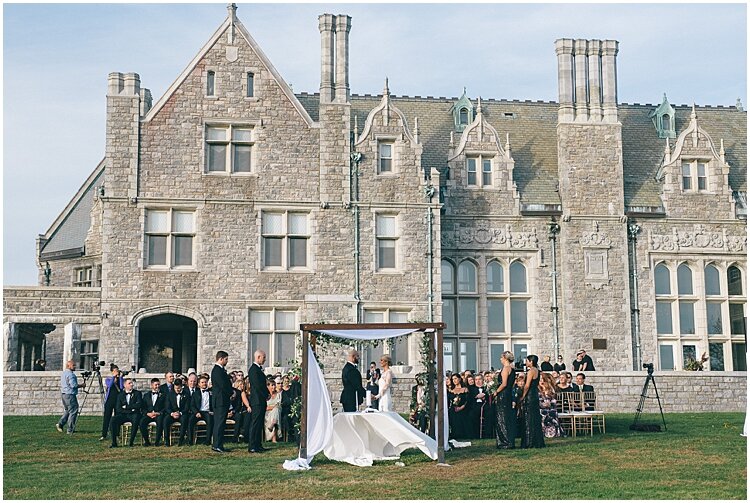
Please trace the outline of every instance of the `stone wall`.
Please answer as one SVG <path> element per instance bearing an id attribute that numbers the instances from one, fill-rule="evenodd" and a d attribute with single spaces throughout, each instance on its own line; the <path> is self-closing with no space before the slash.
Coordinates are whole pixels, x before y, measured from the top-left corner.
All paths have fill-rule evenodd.
<path id="1" fill-rule="evenodd" d="M 665 413 L 686 412 L 745 412 L 747 401 L 747 372 L 678 372 L 660 373 L 656 372 L 655 378 Z M 3 400 L 3 415 L 50 415 L 63 413 L 59 390 L 60 372 L 5 372 L 4 377 Z M 634 413 L 639 401 L 645 377 L 644 372 L 597 372 L 588 374 L 587 381 L 595 387 L 603 410 L 607 412 Z M 408 412 L 414 378 L 410 375 L 397 376 L 394 383 L 393 395 L 396 411 L 404 413 Z M 334 412 L 342 408 L 338 402 L 341 390 L 340 377 L 326 377 Z M 96 415 L 101 413 L 101 399 L 92 393 L 87 400 L 83 414 Z M 146 390 L 151 377 L 163 378 L 162 374 L 137 374 L 136 379 L 137 389 Z M 645 413 L 658 413 L 658 406 L 655 399 L 646 400 Z M 83 399 L 83 394 L 79 394 L 79 404 Z M 651 387 L 650 396 L 655 395 Z"/>

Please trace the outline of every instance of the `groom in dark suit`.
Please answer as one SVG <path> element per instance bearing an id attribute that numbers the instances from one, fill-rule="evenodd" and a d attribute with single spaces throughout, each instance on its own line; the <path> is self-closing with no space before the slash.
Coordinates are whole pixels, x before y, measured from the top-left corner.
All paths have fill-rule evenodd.
<path id="1" fill-rule="evenodd" d="M 216 357 L 216 363 L 212 370 L 211 374 L 213 409 L 214 414 L 213 421 L 213 443 L 212 450 L 221 453 L 227 452 L 223 447 L 224 433 L 232 389 L 231 382 L 227 373 L 225 367 L 228 362 L 228 354 L 224 351 L 218 351 Z"/>
<path id="2" fill-rule="evenodd" d="M 343 389 L 340 398 L 340 402 L 343 406 L 344 412 L 356 412 L 358 405 L 362 405 L 366 392 L 362 385 L 362 377 L 357 365 L 359 361 L 359 355 L 356 350 L 351 349 L 348 354 L 347 362 L 342 371 L 342 377 Z"/>
<path id="3" fill-rule="evenodd" d="M 263 434 L 264 422 L 268 399 L 270 394 L 268 390 L 266 377 L 262 367 L 266 360 L 266 353 L 262 350 L 256 350 L 254 354 L 254 362 L 250 367 L 248 371 L 248 377 L 250 385 L 250 394 L 249 401 L 251 406 L 249 435 L 248 444 L 248 452 L 253 453 L 259 453 L 268 450 L 261 445 Z"/>

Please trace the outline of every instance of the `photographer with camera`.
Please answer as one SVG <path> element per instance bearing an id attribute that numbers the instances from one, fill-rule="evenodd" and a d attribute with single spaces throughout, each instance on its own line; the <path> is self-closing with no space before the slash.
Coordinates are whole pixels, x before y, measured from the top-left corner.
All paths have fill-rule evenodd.
<path id="1" fill-rule="evenodd" d="M 61 390 L 64 412 L 61 418 L 56 424 L 56 428 L 61 434 L 63 431 L 63 426 L 68 423 L 67 434 L 71 434 L 74 432 L 79 410 L 79 406 L 77 398 L 78 390 L 78 381 L 74 372 L 76 364 L 74 360 L 70 360 L 66 362 L 66 368 L 61 377 Z"/>
<path id="2" fill-rule="evenodd" d="M 124 378 L 117 365 L 111 364 L 110 369 L 112 376 L 105 378 L 105 395 L 103 417 L 101 436 L 99 440 L 102 441 L 106 439 L 110 429 L 110 423 L 115 409 L 117 398 L 123 387 Z M 101 365 L 105 362 L 99 362 Z"/>

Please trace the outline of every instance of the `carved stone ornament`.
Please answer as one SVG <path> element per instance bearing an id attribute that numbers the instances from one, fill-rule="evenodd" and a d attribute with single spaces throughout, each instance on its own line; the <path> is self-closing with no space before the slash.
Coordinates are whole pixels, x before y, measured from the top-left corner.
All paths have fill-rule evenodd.
<path id="1" fill-rule="evenodd" d="M 611 245 L 611 239 L 603 232 L 599 232 L 599 225 L 597 221 L 593 221 L 592 232 L 584 232 L 580 239 L 580 244 L 585 247 L 596 247 L 609 248 Z"/>
<path id="2" fill-rule="evenodd" d="M 608 249 L 601 249 L 591 248 L 584 251 L 585 284 L 591 286 L 596 290 L 600 290 L 603 286 L 608 284 L 610 280 L 608 272 Z"/>
<path id="3" fill-rule="evenodd" d="M 538 249 L 538 240 L 536 227 L 526 228 L 520 231 L 513 230 L 511 225 L 507 224 L 502 228 L 493 228 L 488 220 L 478 220 L 471 224 L 456 223 L 453 231 L 446 232 L 442 237 L 445 247 L 451 247 L 456 244 L 465 245 L 477 244 L 486 245 L 491 244 L 510 249 Z"/>
<path id="4" fill-rule="evenodd" d="M 651 251 L 660 251 L 673 252 L 687 249 L 716 251 L 721 250 L 732 252 L 742 252 L 747 250 L 747 237 L 743 236 L 728 235 L 726 228 L 722 231 L 710 231 L 704 225 L 696 224 L 691 231 L 679 231 L 673 226 L 671 234 L 655 234 L 649 231 L 649 240 Z"/>
<path id="5" fill-rule="evenodd" d="M 226 49 L 226 58 L 229 62 L 233 62 L 237 61 L 238 57 L 238 47 L 234 46 L 227 46 Z"/>

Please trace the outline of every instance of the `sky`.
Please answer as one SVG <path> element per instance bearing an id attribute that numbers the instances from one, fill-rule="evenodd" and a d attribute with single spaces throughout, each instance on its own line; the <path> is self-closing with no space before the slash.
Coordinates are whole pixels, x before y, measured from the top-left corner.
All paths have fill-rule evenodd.
<path id="1" fill-rule="evenodd" d="M 318 92 L 320 75 L 320 37 L 316 16 L 325 13 L 352 15 L 350 39 L 350 85 L 353 94 L 380 94 L 386 75 L 392 95 L 459 97 L 465 86 L 469 97 L 557 101 L 557 63 L 553 45 L 556 38 L 616 39 L 621 43 L 617 61 L 619 102 L 659 104 L 665 91 L 672 104 L 734 105 L 739 97 L 747 107 L 747 8 L 745 4 L 421 4 L 237 4 L 239 18 L 295 92 Z M 104 155 L 107 74 L 113 71 L 139 73 L 142 87 L 150 88 L 156 103 L 226 17 L 226 3 L 206 4 L 3 4 L 3 285 L 33 285 L 37 283 L 35 240 L 38 234 L 44 234 Z"/>

